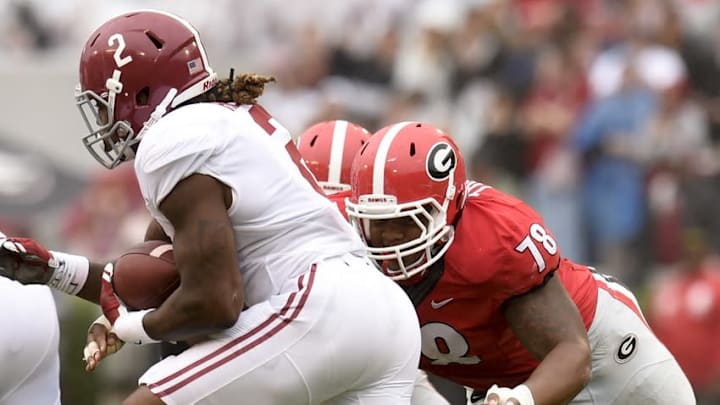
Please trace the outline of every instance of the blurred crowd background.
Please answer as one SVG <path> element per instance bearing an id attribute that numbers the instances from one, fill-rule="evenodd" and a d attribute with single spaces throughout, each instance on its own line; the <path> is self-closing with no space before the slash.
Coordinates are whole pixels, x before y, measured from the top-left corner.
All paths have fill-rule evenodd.
<path id="1" fill-rule="evenodd" d="M 709 0 L 348 0 L 338 1 L 224 0 L 198 1 L 0 0 L 0 86 L 5 96 L 0 105 L 0 228 L 7 234 L 34 236 L 53 248 L 108 259 L 142 238 L 147 218 L 130 166 L 107 172 L 94 162 L 80 142 L 85 129 L 72 101 L 78 59 L 84 39 L 105 19 L 134 8 L 159 8 L 185 16 L 199 29 L 212 63 L 222 78 L 231 69 L 276 75 L 277 83 L 269 85 L 261 101 L 295 136 L 319 120 L 341 118 L 355 121 L 372 131 L 401 120 L 422 120 L 444 128 L 456 139 L 465 157 L 470 177 L 522 197 L 542 214 L 559 241 L 564 255 L 621 279 L 639 295 L 649 322 L 677 357 L 696 388 L 701 404 L 720 404 L 720 266 L 716 258 L 720 247 L 720 2 Z M 58 296 L 62 333 L 64 403 L 73 404 L 112 404 L 134 386 L 136 379 L 156 355 L 153 349 L 126 348 L 92 375 L 84 373 L 80 359 L 86 328 L 99 311 L 79 300 Z"/>

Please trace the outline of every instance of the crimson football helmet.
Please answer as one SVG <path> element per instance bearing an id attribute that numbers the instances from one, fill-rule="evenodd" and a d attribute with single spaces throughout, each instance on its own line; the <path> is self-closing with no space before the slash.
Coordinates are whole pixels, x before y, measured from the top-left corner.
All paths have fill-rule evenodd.
<path id="1" fill-rule="evenodd" d="M 350 190 L 350 170 L 354 156 L 370 136 L 369 131 L 359 125 L 343 120 L 319 122 L 302 133 L 298 139 L 297 144 L 300 153 L 308 168 L 313 174 L 325 193 L 329 195 L 344 191 Z"/>
<path id="2" fill-rule="evenodd" d="M 431 125 L 418 122 L 404 122 L 385 127 L 373 135 L 358 154 L 352 166 L 351 177 L 352 194 L 347 201 L 347 212 L 349 217 L 368 247 L 368 254 L 385 274 L 395 280 L 406 280 L 421 273 L 440 258 L 447 251 L 454 237 L 454 224 L 464 203 L 466 178 L 463 159 L 455 143 L 449 135 Z M 372 221 L 384 221 L 401 218 L 420 227 L 419 236 L 413 240 L 403 241 L 391 246 L 379 246 L 370 239 Z M 404 260 L 417 255 L 421 256 L 408 264 Z M 397 266 L 387 266 L 388 261 L 397 261 Z"/>
<path id="3" fill-rule="evenodd" d="M 79 72 L 79 83 L 76 88 L 76 102 L 90 133 L 83 137 L 83 143 L 96 160 L 108 168 L 113 168 L 122 162 L 134 158 L 135 146 L 141 139 L 144 131 L 165 114 L 182 103 L 211 89 L 217 83 L 217 77 L 209 65 L 206 54 L 197 32 L 186 20 L 165 12 L 149 10 L 142 10 L 120 15 L 104 23 L 90 36 L 81 53 Z"/>

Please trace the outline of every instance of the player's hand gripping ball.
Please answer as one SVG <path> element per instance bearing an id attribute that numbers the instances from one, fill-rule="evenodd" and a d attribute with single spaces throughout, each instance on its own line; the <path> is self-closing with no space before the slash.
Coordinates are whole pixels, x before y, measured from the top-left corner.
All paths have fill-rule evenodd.
<path id="1" fill-rule="evenodd" d="M 112 286 L 116 295 L 129 310 L 141 310 L 159 307 L 177 288 L 180 283 L 180 278 L 176 268 L 175 263 L 172 244 L 165 241 L 146 241 L 130 248 L 115 261 L 112 279 Z"/>

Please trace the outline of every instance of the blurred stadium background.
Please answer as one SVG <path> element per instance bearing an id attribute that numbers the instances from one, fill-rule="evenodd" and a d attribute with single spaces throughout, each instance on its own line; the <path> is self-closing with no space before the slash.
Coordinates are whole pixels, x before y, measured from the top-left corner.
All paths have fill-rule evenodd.
<path id="1" fill-rule="evenodd" d="M 88 34 L 107 18 L 134 8 L 158 8 L 184 15 L 201 31 L 213 67 L 224 77 L 231 69 L 276 75 L 279 83 L 270 85 L 260 101 L 296 135 L 315 121 L 336 118 L 350 119 L 374 131 L 389 123 L 405 120 L 427 121 L 446 129 L 460 144 L 471 177 L 523 197 L 542 213 L 567 256 L 621 278 L 639 295 L 649 320 L 681 362 L 701 397 L 700 404 L 720 404 L 720 268 L 715 259 L 720 247 L 720 152 L 720 2 L 707 0 L 311 0 L 289 2 L 278 0 L 213 1 L 0 0 L 0 168 L 0 229 L 9 234 L 33 236 L 54 248 L 108 259 L 142 237 L 147 218 L 129 166 L 108 173 L 93 160 L 79 141 L 85 130 L 73 100 L 80 49 Z M 94 374 L 84 374 L 80 358 L 87 326 L 98 310 L 75 299 L 57 296 L 62 330 L 62 387 L 64 404 L 116 404 L 156 355 L 153 349 L 126 348 Z M 463 403 L 457 390 L 441 385 L 455 403 Z"/>

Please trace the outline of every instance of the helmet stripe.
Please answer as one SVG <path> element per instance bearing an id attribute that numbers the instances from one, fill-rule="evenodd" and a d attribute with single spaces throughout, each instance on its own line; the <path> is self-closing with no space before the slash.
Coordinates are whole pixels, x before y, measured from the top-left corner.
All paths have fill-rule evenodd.
<path id="1" fill-rule="evenodd" d="M 401 122 L 392 126 L 385 134 L 378 147 L 375 159 L 373 173 L 373 194 L 385 194 L 384 187 L 384 181 L 385 165 L 390 148 L 395 138 L 400 131 L 412 122 Z"/>
<path id="2" fill-rule="evenodd" d="M 348 126 L 348 122 L 343 120 L 337 120 L 334 125 L 330 156 L 328 178 L 328 182 L 337 184 L 340 183 L 344 150 L 346 135 Z"/>

